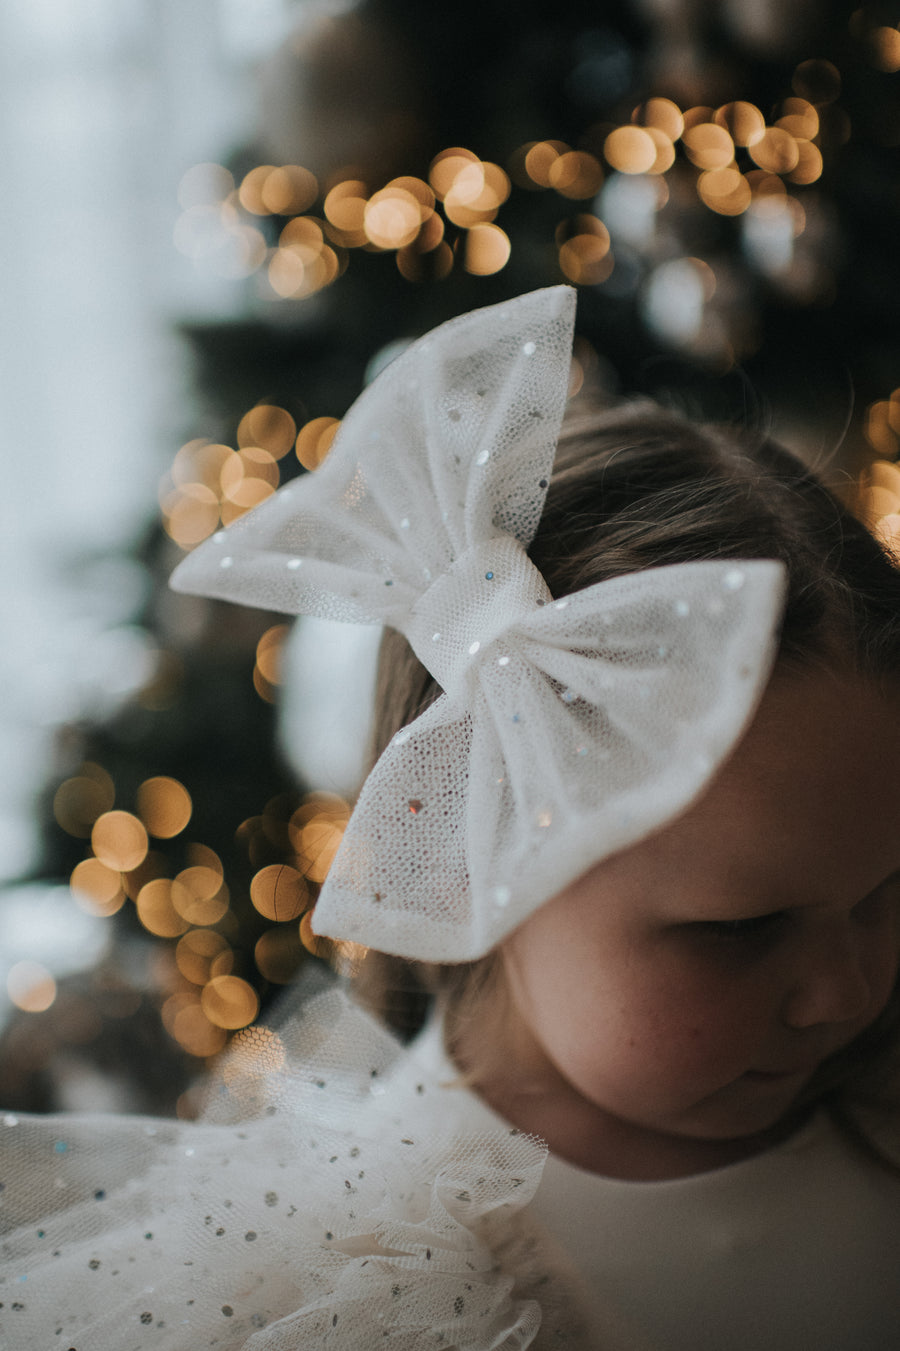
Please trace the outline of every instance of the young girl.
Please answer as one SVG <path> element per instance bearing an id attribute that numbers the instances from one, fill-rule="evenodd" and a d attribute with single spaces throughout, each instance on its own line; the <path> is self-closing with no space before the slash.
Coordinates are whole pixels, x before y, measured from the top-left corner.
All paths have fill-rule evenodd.
<path id="1" fill-rule="evenodd" d="M 316 909 L 317 932 L 368 948 L 359 961 L 359 998 L 408 1035 L 433 996 L 434 1011 L 407 1050 L 335 991 L 239 1038 L 200 1123 L 5 1119 L 0 1128 L 6 1256 L 3 1325 L 9 1347 L 74 1347 L 76 1351 L 416 1347 L 794 1350 L 900 1346 L 900 1148 L 896 1116 L 900 890 L 900 570 L 794 458 L 760 437 L 702 427 L 645 404 L 561 424 L 567 384 L 574 297 L 561 287 L 460 318 L 409 348 L 350 410 L 327 463 L 188 557 L 176 586 L 277 609 L 387 624 L 379 681 L 378 755 Z"/>

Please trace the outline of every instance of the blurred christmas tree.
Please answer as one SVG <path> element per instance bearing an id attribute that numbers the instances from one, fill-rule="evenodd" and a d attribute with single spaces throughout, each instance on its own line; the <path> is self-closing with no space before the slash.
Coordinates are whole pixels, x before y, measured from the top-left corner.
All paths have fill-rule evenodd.
<path id="1" fill-rule="evenodd" d="M 122 1084 L 122 1103 L 169 1111 L 205 1059 L 216 1054 L 312 954 L 355 961 L 360 955 L 316 946 L 307 916 L 346 821 L 347 803 L 318 782 L 300 780 L 278 749 L 273 712 L 288 626 L 270 616 L 173 597 L 165 582 L 180 554 L 243 514 L 291 476 L 317 467 L 340 419 L 370 373 L 401 344 L 455 313 L 566 279 L 580 289 L 572 396 L 604 399 L 621 391 L 672 399 L 709 417 L 746 415 L 774 424 L 775 432 L 822 468 L 858 478 L 857 504 L 891 547 L 900 528 L 900 344 L 894 319 L 897 300 L 900 32 L 896 12 L 867 3 L 848 19 L 844 6 L 756 0 L 751 4 L 635 0 L 619 5 L 373 0 L 325 19 L 305 20 L 259 72 L 260 123 L 252 143 L 223 152 L 222 163 L 192 166 L 180 182 L 175 245 L 201 267 L 233 279 L 235 316 L 228 322 L 183 324 L 201 402 L 160 494 L 160 527 L 139 547 L 158 584 L 142 620 L 160 649 L 157 674 L 141 695 L 105 726 L 72 726 L 60 747 L 60 774 L 47 786 L 45 877 L 70 879 L 78 903 L 114 926 L 114 946 L 100 970 L 62 990 L 43 1012 L 23 1011 L 7 1030 L 2 1063 L 9 1105 L 44 1107 L 66 1100 L 65 1079 L 74 1063 Z M 22 1010 L 40 1010 L 44 995 L 23 993 Z"/>

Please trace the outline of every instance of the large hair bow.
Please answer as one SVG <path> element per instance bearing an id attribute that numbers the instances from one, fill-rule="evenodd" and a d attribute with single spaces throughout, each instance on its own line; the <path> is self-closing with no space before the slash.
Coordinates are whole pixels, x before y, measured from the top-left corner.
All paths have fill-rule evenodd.
<path id="1" fill-rule="evenodd" d="M 392 740 L 367 780 L 315 909 L 315 931 L 421 960 L 462 961 L 483 955 L 535 909 L 601 859 L 645 837 L 685 809 L 703 790 L 748 723 L 770 672 L 784 585 L 783 567 L 770 561 L 688 563 L 633 573 L 555 599 L 526 553 L 542 511 L 567 393 L 575 294 L 558 286 L 456 318 L 410 346 L 382 372 L 349 410 L 324 467 L 293 482 L 187 557 L 173 575 L 174 588 L 281 611 L 390 625 L 402 632 L 445 693 Z"/>

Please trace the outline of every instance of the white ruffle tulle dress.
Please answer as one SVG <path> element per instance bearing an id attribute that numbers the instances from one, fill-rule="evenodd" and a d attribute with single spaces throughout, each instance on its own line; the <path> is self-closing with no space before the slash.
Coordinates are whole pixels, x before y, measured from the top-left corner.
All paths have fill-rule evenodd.
<path id="1" fill-rule="evenodd" d="M 822 1116 L 775 1150 L 711 1173 L 666 1182 L 632 1183 L 597 1177 L 546 1153 L 541 1143 L 510 1128 L 458 1080 L 435 1023 L 406 1051 L 336 991 L 318 996 L 274 1031 L 258 1027 L 238 1037 L 197 1123 L 116 1117 L 22 1117 L 0 1114 L 0 1345 L 7 1351 L 330 1351 L 511 1350 L 567 1347 L 582 1351 L 832 1351 L 900 1346 L 900 1183 L 850 1152 Z"/>

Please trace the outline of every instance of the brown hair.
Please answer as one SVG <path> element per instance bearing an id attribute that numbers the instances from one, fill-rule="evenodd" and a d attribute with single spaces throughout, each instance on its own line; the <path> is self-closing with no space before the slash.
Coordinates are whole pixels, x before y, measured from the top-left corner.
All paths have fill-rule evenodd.
<path id="1" fill-rule="evenodd" d="M 861 674 L 877 680 L 900 676 L 900 571 L 865 528 L 801 462 L 762 433 L 701 424 L 644 402 L 570 415 L 565 422 L 540 524 L 528 552 L 555 597 L 640 569 L 694 560 L 772 558 L 787 565 L 788 591 L 779 648 L 780 661 L 796 666 L 850 664 Z M 370 952 L 360 971 L 360 996 L 402 1034 L 417 1030 L 431 995 L 441 993 L 447 1008 L 450 1045 L 461 1018 L 477 1017 L 484 1000 L 494 994 L 499 963 L 494 953 L 474 963 L 454 966 L 426 965 Z M 827 1102 L 850 1135 L 855 1129 L 846 1104 L 875 1105 L 900 1033 L 900 985 L 886 1011 L 850 1048 L 824 1065 L 808 1089 L 809 1101 Z M 375 759 L 398 729 L 416 718 L 441 692 L 400 633 L 386 631 L 382 646 L 376 700 Z"/>

